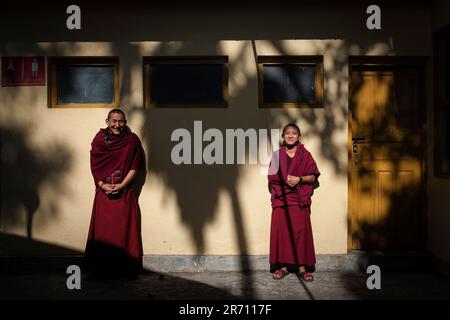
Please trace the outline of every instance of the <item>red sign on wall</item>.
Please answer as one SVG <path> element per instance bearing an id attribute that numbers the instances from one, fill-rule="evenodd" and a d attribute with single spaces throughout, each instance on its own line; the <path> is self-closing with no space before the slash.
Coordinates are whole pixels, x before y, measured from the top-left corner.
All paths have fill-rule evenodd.
<path id="1" fill-rule="evenodd" d="M 1 57 L 2 76 L 2 80 L 1 82 L 2 86 L 36 86 L 45 85 L 45 57 Z"/>

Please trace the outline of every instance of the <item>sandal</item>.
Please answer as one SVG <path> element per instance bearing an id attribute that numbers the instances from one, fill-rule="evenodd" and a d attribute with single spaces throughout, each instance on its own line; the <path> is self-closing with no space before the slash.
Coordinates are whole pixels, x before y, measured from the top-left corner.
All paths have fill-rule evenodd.
<path id="1" fill-rule="evenodd" d="M 280 269 L 276 270 L 273 274 L 273 276 L 272 276 L 274 280 L 280 280 L 287 276 L 290 273 L 286 270 L 282 269 Z"/>
<path id="2" fill-rule="evenodd" d="M 302 280 L 306 282 L 312 282 L 314 279 L 313 275 L 310 273 L 306 271 L 302 272 L 299 272 L 299 275 Z"/>

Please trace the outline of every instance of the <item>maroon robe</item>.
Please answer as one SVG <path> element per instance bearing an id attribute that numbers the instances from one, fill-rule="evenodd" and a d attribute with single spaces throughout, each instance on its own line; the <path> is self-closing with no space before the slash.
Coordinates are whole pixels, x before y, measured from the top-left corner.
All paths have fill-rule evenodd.
<path id="1" fill-rule="evenodd" d="M 269 262 L 271 266 L 271 273 L 277 269 L 284 266 L 291 270 L 297 270 L 300 265 L 306 266 L 309 271 L 313 271 L 316 263 L 310 215 L 311 197 L 313 193 L 313 185 L 304 183 L 298 185 L 293 188 L 289 187 L 285 182 L 288 174 L 297 177 L 313 175 L 318 178 L 320 174 L 315 161 L 309 151 L 306 150 L 303 144 L 298 144 L 296 152 L 292 159 L 288 159 L 285 146 L 275 152 L 272 158 L 271 165 L 278 162 L 279 166 L 275 172 L 270 172 L 268 176 L 271 194 L 272 210 L 272 216 L 270 238 L 270 247 Z M 278 155 L 278 159 L 274 156 Z"/>
<path id="2" fill-rule="evenodd" d="M 131 170 L 145 170 L 144 156 L 142 147 L 139 138 L 127 128 L 119 135 L 112 134 L 105 129 L 100 129 L 93 140 L 91 146 L 91 168 L 96 189 L 88 238 L 85 254 L 85 266 L 90 271 L 105 274 L 114 274 L 123 273 L 129 275 L 137 273 L 142 265 L 142 248 L 140 230 L 140 213 L 133 181 L 128 184 L 118 195 L 107 195 L 98 185 L 98 181 L 106 181 L 119 184 Z M 116 176 L 120 171 L 120 177 Z"/>

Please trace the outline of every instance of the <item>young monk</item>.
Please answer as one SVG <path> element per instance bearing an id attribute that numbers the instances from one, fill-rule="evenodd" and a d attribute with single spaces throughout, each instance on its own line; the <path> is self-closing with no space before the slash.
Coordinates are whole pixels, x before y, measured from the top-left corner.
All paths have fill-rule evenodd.
<path id="1" fill-rule="evenodd" d="M 114 109 L 109 112 L 106 120 L 107 128 L 101 129 L 96 135 L 91 144 L 91 168 L 96 188 L 91 220 L 85 254 L 85 266 L 89 274 L 89 280 L 105 276 L 127 276 L 133 280 L 142 266 L 142 260 L 139 223 L 139 208 L 133 182 L 138 170 L 145 170 L 144 155 L 140 140 L 130 129 L 126 124 L 125 113 L 119 109 Z"/>
<path id="2" fill-rule="evenodd" d="M 313 275 L 306 270 L 312 270 L 316 262 L 310 216 L 311 197 L 313 192 L 313 184 L 318 178 L 320 173 L 312 156 L 300 142 L 300 129 L 296 124 L 290 123 L 284 127 L 282 132 L 283 146 L 273 154 L 268 176 L 272 207 L 273 208 L 271 224 L 269 261 L 273 278 L 277 280 L 283 279 L 290 272 L 297 272 L 303 281 L 313 281 Z"/>

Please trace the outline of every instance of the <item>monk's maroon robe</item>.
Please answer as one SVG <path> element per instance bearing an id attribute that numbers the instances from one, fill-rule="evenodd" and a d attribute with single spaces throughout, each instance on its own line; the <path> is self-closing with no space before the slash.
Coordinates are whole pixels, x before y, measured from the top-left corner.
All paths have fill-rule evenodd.
<path id="1" fill-rule="evenodd" d="M 271 165 L 275 163 L 279 164 L 277 169 L 269 173 L 268 177 L 271 194 L 272 214 L 270 237 L 270 247 L 269 262 L 271 266 L 271 272 L 281 267 L 285 266 L 292 270 L 297 270 L 299 265 L 305 265 L 309 270 L 313 270 L 316 263 L 310 215 L 311 197 L 313 193 L 313 185 L 303 183 L 291 188 L 285 183 L 288 174 L 297 177 L 313 175 L 318 178 L 320 174 L 315 161 L 309 151 L 306 150 L 303 144 L 298 144 L 296 152 L 292 160 L 286 153 L 286 148 L 283 147 L 274 153 L 271 161 Z"/>
<path id="2" fill-rule="evenodd" d="M 107 195 L 98 185 L 98 181 L 105 181 L 109 183 L 120 183 L 131 170 L 145 170 L 144 155 L 140 140 L 127 126 L 125 131 L 118 135 L 112 134 L 105 129 L 101 129 L 96 135 L 91 144 L 91 169 L 96 189 L 88 238 L 85 254 L 85 267 L 90 271 L 105 274 L 135 274 L 142 267 L 142 247 L 140 233 L 140 213 L 136 195 L 134 182 L 130 182 L 118 195 Z"/>

